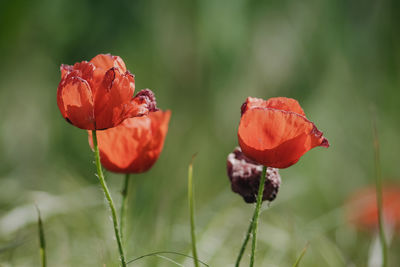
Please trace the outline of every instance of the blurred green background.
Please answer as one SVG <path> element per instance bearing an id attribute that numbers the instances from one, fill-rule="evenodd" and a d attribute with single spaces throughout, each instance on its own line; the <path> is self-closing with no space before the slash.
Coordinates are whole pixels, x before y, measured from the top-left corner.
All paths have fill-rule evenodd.
<path id="1" fill-rule="evenodd" d="M 399 2 L 387 0 L 377 1 L 319 1 L 315 0 L 295 1 L 198 0 L 193 1 L 159 0 L 118 1 L 46 0 L 40 1 L 0 0 L 0 116 L 0 266 L 39 266 L 35 203 L 41 208 L 47 238 L 49 266 L 117 266 L 117 250 L 108 211 L 96 177 L 92 153 L 87 142 L 87 133 L 66 123 L 56 105 L 56 92 L 60 77 L 59 66 L 89 59 L 100 53 L 111 53 L 122 57 L 130 71 L 136 75 L 136 89 L 151 88 L 156 94 L 159 107 L 172 110 L 172 117 L 164 149 L 158 161 L 149 172 L 134 176 L 130 189 L 127 251 L 128 259 L 159 250 L 169 250 L 190 254 L 190 243 L 187 195 L 187 166 L 193 153 L 198 152 L 194 167 L 199 257 L 213 266 L 233 266 L 254 207 L 231 192 L 226 172 L 226 157 L 237 144 L 237 129 L 240 117 L 240 107 L 247 96 L 261 97 L 284 96 L 298 99 L 308 116 L 332 143 L 329 149 L 317 148 L 307 153 L 296 165 L 281 171 L 283 182 L 277 199 L 261 214 L 256 266 L 291 266 L 306 243 L 310 244 L 301 266 L 367 266 L 376 234 L 358 231 L 347 224 L 343 206 L 348 195 L 356 189 L 374 182 L 374 168 L 370 106 L 376 106 L 381 146 L 381 160 L 384 179 L 398 181 L 400 176 L 399 164 L 400 68 Z M 121 175 L 105 173 L 116 204 L 120 204 Z M 399 238 L 394 236 L 389 253 L 390 266 L 400 266 Z M 137 262 L 131 266 L 177 266 L 161 258 L 151 257 Z M 181 257 L 170 256 L 184 266 L 192 266 L 192 262 Z M 247 266 L 249 250 L 242 263 Z"/>

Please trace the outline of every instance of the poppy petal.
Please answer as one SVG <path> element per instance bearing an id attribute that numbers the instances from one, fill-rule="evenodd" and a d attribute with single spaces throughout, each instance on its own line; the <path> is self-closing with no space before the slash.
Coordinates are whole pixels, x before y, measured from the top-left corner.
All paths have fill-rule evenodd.
<path id="1" fill-rule="evenodd" d="M 92 80 L 93 74 L 95 67 L 93 64 L 86 61 L 82 61 L 82 62 L 75 63 L 73 66 L 67 65 L 62 64 L 60 68 L 62 80 L 65 80 L 72 77 L 79 77 L 87 81 L 91 86 L 92 89 L 91 80 Z"/>
<path id="2" fill-rule="evenodd" d="M 147 146 L 143 146 L 140 153 L 140 157 L 137 158 L 136 161 L 131 163 L 130 168 L 131 172 L 142 172 L 146 171 L 151 168 L 158 158 L 162 150 L 164 143 L 165 138 L 168 130 L 168 124 L 170 119 L 171 113 L 168 109 L 167 111 L 162 111 L 150 112 L 148 116 L 151 120 L 151 139 Z"/>
<path id="3" fill-rule="evenodd" d="M 154 93 L 149 89 L 144 89 L 142 90 L 136 94 L 136 96 L 132 99 L 130 109 L 126 112 L 131 115 L 129 116 L 131 117 L 142 116 L 146 115 L 150 112 L 153 112 L 158 110 L 156 101 Z"/>
<path id="4" fill-rule="evenodd" d="M 294 112 L 300 115 L 305 116 L 305 114 L 303 110 L 297 100 L 290 98 L 283 97 L 279 97 L 271 98 L 267 100 L 259 99 L 261 98 L 248 97 L 245 102 L 242 106 L 241 110 L 242 114 L 249 109 L 260 107 L 258 108 L 271 108 L 285 111 L 289 111 Z"/>
<path id="5" fill-rule="evenodd" d="M 127 110 L 130 110 L 131 102 L 135 87 L 134 81 L 134 77 L 128 73 L 121 74 L 114 68 L 110 68 L 103 77 L 102 83 L 97 88 L 95 95 L 95 115 L 98 129 L 103 129 L 110 128 L 119 124 L 128 117 L 132 117 Z"/>
<path id="6" fill-rule="evenodd" d="M 64 118 L 69 122 L 78 127 L 82 129 L 95 129 L 94 111 L 93 104 L 93 98 L 91 90 L 89 85 L 86 81 L 81 78 L 77 77 L 71 77 L 65 81 L 59 86 L 57 94 L 57 100 L 58 106 Z"/>
<path id="7" fill-rule="evenodd" d="M 312 122 L 308 121 L 305 117 L 293 112 L 267 108 L 253 108 L 247 110 L 242 116 L 239 127 L 238 133 L 239 143 L 244 154 L 250 158 L 265 166 L 277 168 L 285 168 L 290 166 L 297 162 L 304 153 L 317 146 L 329 146 L 329 144 Z"/>
<path id="8" fill-rule="evenodd" d="M 274 98 L 269 98 L 266 102 L 266 107 L 280 110 L 294 112 L 300 115 L 305 116 L 305 114 L 303 110 L 297 100 L 291 98 L 281 97 L 276 97 Z"/>
<path id="9" fill-rule="evenodd" d="M 69 73 L 73 71 L 73 66 L 64 64 L 63 63 L 60 67 L 61 75 L 61 79 L 65 78 Z"/>
<path id="10" fill-rule="evenodd" d="M 82 61 L 75 64 L 74 64 L 73 68 L 76 72 L 75 76 L 78 76 L 89 82 L 92 80 L 95 67 L 92 63 L 86 61 Z"/>
<path id="11" fill-rule="evenodd" d="M 111 68 L 117 68 L 121 73 L 125 73 L 126 71 L 126 67 L 124 61 L 118 56 L 114 56 L 110 54 L 99 54 L 89 61 L 94 64 L 97 68 L 102 69 L 105 71 Z"/>
<path id="12" fill-rule="evenodd" d="M 97 132 L 98 141 L 101 157 L 101 161 L 103 166 L 110 171 L 121 173 L 140 173 L 148 170 L 157 160 L 161 152 L 168 129 L 168 125 L 171 113 L 170 111 L 159 111 L 155 112 L 151 112 L 148 116 L 129 118 L 117 127 Z M 89 130 L 89 144 L 93 147 L 91 133 Z"/>
<path id="13" fill-rule="evenodd" d="M 68 65 L 60 65 L 62 79 L 59 84 L 58 90 L 61 91 L 71 79 L 78 79 L 85 81 L 86 85 L 91 91 L 92 105 L 94 108 L 93 115 L 95 122 L 94 123 L 96 130 L 102 130 L 114 127 L 118 125 L 127 118 L 138 116 L 146 115 L 150 109 L 148 103 L 143 101 L 139 102 L 133 98 L 135 86 L 134 75 L 127 71 L 124 62 L 120 57 L 107 54 L 102 54 L 93 58 L 90 62 L 84 61 L 76 63 L 72 66 Z M 67 117 L 64 105 L 60 105 L 60 110 L 64 117 Z M 67 102 L 69 100 L 63 100 L 63 95 L 60 91 L 58 95 L 61 101 Z M 82 118 L 83 122 L 88 118 Z"/>

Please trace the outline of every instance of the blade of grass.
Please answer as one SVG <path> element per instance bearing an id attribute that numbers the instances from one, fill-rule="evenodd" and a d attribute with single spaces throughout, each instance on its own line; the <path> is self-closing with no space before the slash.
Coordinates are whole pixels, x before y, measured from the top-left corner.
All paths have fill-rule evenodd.
<path id="1" fill-rule="evenodd" d="M 295 262 L 293 266 L 294 267 L 298 267 L 300 263 L 300 262 L 304 256 L 308 248 L 309 244 L 308 241 L 305 246 Z"/>
<path id="2" fill-rule="evenodd" d="M 194 263 L 195 267 L 198 267 L 198 260 L 196 242 L 195 228 L 194 209 L 194 195 L 193 190 L 194 192 L 193 185 L 193 162 L 196 155 L 197 154 L 194 154 L 188 168 L 188 198 L 190 217 L 191 234 L 192 244 L 192 251 Z"/>
<path id="3" fill-rule="evenodd" d="M 374 142 L 374 148 L 375 170 L 376 196 L 377 205 L 378 209 L 378 215 L 379 233 L 382 252 L 382 267 L 388 267 L 387 244 L 384 229 L 384 221 L 382 213 L 382 180 L 380 160 L 380 148 L 377 128 L 376 121 L 376 113 L 372 109 L 372 122 Z"/>
<path id="4" fill-rule="evenodd" d="M 38 207 L 36 206 L 38 217 L 38 226 L 39 244 L 39 250 L 41 262 L 41 266 L 44 267 L 46 267 L 47 263 L 46 256 L 46 247 L 44 231 L 43 223 L 41 217 L 40 211 Z"/>
<path id="5" fill-rule="evenodd" d="M 184 267 L 183 265 L 177 262 L 172 259 L 162 255 L 155 255 L 158 257 L 173 263 L 174 264 L 178 266 Z"/>
<path id="6" fill-rule="evenodd" d="M 146 257 L 152 256 L 156 256 L 160 254 L 172 254 L 181 256 L 193 259 L 195 259 L 195 258 L 189 255 L 183 254 L 183 253 L 167 251 L 157 251 L 159 252 L 155 252 L 147 254 L 141 256 L 131 260 L 126 263 L 129 264 L 136 261 Z M 207 267 L 209 267 L 209 265 L 199 259 L 195 260 Z"/>
<path id="7" fill-rule="evenodd" d="M 124 241 L 123 234 L 126 221 L 126 214 L 128 198 L 129 179 L 129 174 L 126 174 L 124 178 L 124 182 L 123 187 L 121 192 L 122 198 L 121 202 L 120 215 L 120 224 L 121 238 L 124 243 Z"/>
<path id="8" fill-rule="evenodd" d="M 257 236 L 258 219 L 262 203 L 262 199 L 264 190 L 264 186 L 266 178 L 266 173 L 267 167 L 263 165 L 263 169 L 262 174 L 260 180 L 259 188 L 257 198 L 257 202 L 255 210 L 253 226 L 253 230 L 252 235 L 253 235 L 252 240 L 252 246 L 250 262 L 250 267 L 254 266 Z"/>

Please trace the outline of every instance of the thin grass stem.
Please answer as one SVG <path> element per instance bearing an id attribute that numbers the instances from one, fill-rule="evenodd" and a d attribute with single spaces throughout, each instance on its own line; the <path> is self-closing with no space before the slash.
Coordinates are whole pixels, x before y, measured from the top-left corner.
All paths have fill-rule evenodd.
<path id="1" fill-rule="evenodd" d="M 293 266 L 294 267 L 299 267 L 299 265 L 307 250 L 309 245 L 308 241 L 307 243 L 298 257 L 295 262 Z"/>
<path id="2" fill-rule="evenodd" d="M 375 117 L 373 113 L 373 118 L 372 122 L 373 126 L 374 142 L 374 146 L 375 172 L 376 194 L 376 198 L 378 210 L 378 214 L 379 234 L 382 252 L 382 267 L 388 267 L 388 258 L 387 245 L 386 238 L 384 230 L 384 220 L 382 212 L 382 180 L 380 160 L 380 148 L 377 129 Z"/>
<path id="3" fill-rule="evenodd" d="M 129 177 L 131 175 L 127 174 L 126 174 L 124 178 L 124 182 L 123 187 L 121 192 L 122 198 L 121 202 L 120 215 L 120 224 L 121 238 L 124 243 L 124 235 L 126 220 L 127 205 L 128 199 Z"/>
<path id="4" fill-rule="evenodd" d="M 155 252 L 147 254 L 141 256 L 131 260 L 126 263 L 129 264 L 146 257 L 152 256 L 156 256 L 160 254 L 170 254 L 177 255 L 189 258 L 194 259 L 192 256 L 177 252 L 167 251 L 157 251 L 159 252 Z M 198 259 L 197 260 L 197 261 L 207 267 L 209 267 L 210 266 L 206 263 Z"/>
<path id="5" fill-rule="evenodd" d="M 188 198 L 190 217 L 191 234 L 192 244 L 192 251 L 194 263 L 195 267 L 198 267 L 198 260 L 196 242 L 195 226 L 194 211 L 194 204 L 193 175 L 193 161 L 195 156 L 193 156 L 192 159 L 191 163 L 189 164 L 188 173 Z"/>
<path id="6" fill-rule="evenodd" d="M 183 267 L 185 266 L 172 259 L 168 257 L 161 255 L 156 255 L 156 257 L 158 257 L 170 262 L 178 266 Z"/>
<path id="7" fill-rule="evenodd" d="M 255 257 L 256 245 L 257 237 L 258 219 L 262 202 L 264 187 L 266 177 L 266 173 L 267 167 L 263 165 L 263 169 L 262 174 L 260 180 L 259 188 L 257 198 L 257 202 L 255 210 L 252 235 L 252 246 L 250 262 L 250 267 L 254 267 Z"/>
<path id="8" fill-rule="evenodd" d="M 122 267 L 126 267 L 126 264 L 124 252 L 121 240 L 121 237 L 119 227 L 115 206 L 108 188 L 105 180 L 103 172 L 101 167 L 100 156 L 97 140 L 96 130 L 92 131 L 93 144 L 94 148 L 95 160 L 99 180 L 107 200 L 109 206 L 111 211 L 111 216 L 113 224 L 115 236 L 117 242 L 120 259 L 122 266 Z"/>
<path id="9" fill-rule="evenodd" d="M 44 231 L 43 223 L 41 217 L 40 211 L 38 207 L 36 206 L 37 211 L 38 215 L 38 226 L 39 244 L 39 250 L 41 263 L 41 267 L 45 267 L 47 266 L 46 249 L 46 245 Z"/>

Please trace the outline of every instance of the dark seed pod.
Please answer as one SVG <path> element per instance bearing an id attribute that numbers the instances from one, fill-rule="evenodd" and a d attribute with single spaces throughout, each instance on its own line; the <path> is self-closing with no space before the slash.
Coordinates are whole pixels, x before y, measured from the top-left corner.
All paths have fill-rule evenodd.
<path id="1" fill-rule="evenodd" d="M 227 171 L 231 184 L 231 188 L 233 192 L 240 194 L 247 203 L 255 203 L 257 196 L 259 186 L 259 182 L 261 177 L 263 166 L 245 156 L 238 146 L 233 152 L 228 155 L 227 162 Z M 281 179 L 277 168 L 268 168 L 267 169 L 263 195 L 263 200 L 273 201 L 276 197 L 280 187 Z"/>

